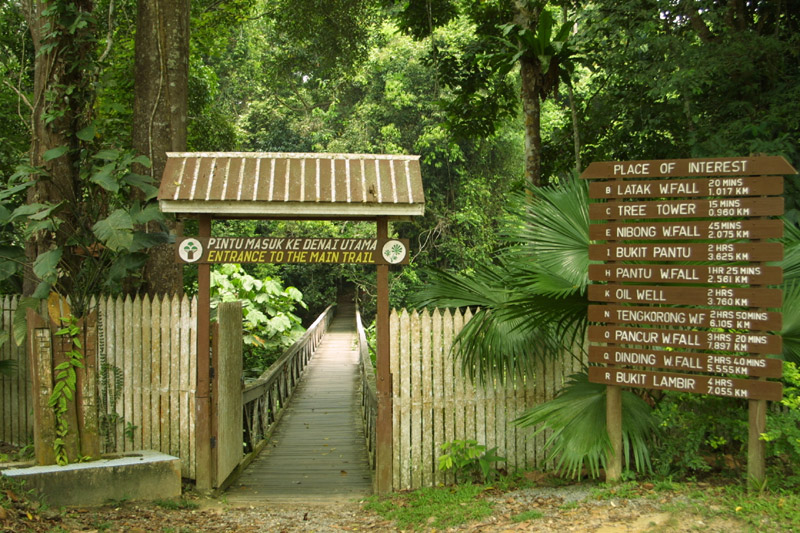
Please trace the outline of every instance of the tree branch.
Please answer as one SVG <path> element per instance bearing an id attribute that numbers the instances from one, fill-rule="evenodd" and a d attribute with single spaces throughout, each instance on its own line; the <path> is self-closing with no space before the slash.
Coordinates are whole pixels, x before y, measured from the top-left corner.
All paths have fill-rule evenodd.
<path id="1" fill-rule="evenodd" d="M 716 38 L 709 28 L 705 21 L 701 17 L 700 13 L 697 9 L 693 9 L 688 0 L 682 0 L 680 4 L 681 9 L 688 18 L 693 28 L 698 34 L 702 41 L 707 42 L 713 42 Z"/>

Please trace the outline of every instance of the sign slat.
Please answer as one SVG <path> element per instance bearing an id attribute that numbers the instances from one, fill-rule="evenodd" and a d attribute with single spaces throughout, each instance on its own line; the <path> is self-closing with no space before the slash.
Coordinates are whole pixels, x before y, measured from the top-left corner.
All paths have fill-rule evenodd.
<path id="1" fill-rule="evenodd" d="M 763 196 L 778 196 L 783 194 L 783 176 L 766 176 L 764 177 L 723 177 L 719 178 L 641 181 L 616 181 L 592 182 L 589 186 L 589 198 L 595 199 L 636 198 L 701 197 L 707 196 L 724 197 Z"/>
<path id="2" fill-rule="evenodd" d="M 682 243 L 642 243 L 640 244 L 597 244 L 589 245 L 589 260 L 605 261 L 719 261 L 726 262 L 779 261 L 783 259 L 783 243 L 700 243 L 696 244 Z"/>
<path id="3" fill-rule="evenodd" d="M 781 289 L 759 288 L 731 288 L 642 285 L 627 285 L 610 284 L 606 285 L 588 285 L 589 301 L 624 303 L 622 302 L 685 305 L 705 305 L 719 307 L 762 307 L 777 308 L 782 305 L 782 293 Z"/>
<path id="4" fill-rule="evenodd" d="M 588 310 L 589 321 L 622 324 L 659 325 L 690 326 L 701 328 L 714 328 L 745 329 L 761 331 L 780 331 L 782 327 L 782 314 L 778 312 L 771 312 L 760 310 L 717 309 L 699 308 L 602 305 L 589 305 Z"/>
<path id="5" fill-rule="evenodd" d="M 746 399 L 759 399 L 775 401 L 780 401 L 782 397 L 782 385 L 778 382 L 763 381 L 696 374 L 684 374 L 615 368 L 589 367 L 589 378 L 591 382 L 612 385 L 676 391 Z"/>
<path id="6" fill-rule="evenodd" d="M 782 344 L 781 336 L 761 333 L 736 333 L 712 331 L 704 331 L 688 329 L 679 330 L 610 326 L 588 326 L 588 338 L 590 342 L 597 342 L 617 344 L 629 344 L 650 346 L 661 346 L 694 349 L 699 350 L 711 350 L 768 354 L 781 354 Z"/>
<path id="7" fill-rule="evenodd" d="M 669 219 L 692 218 L 716 218 L 725 219 L 742 217 L 765 216 L 778 216 L 784 213 L 784 201 L 782 197 L 764 197 L 762 198 L 741 198 L 719 199 L 652 201 L 613 201 L 589 204 L 589 219 L 600 220 L 627 219 Z"/>
<path id="8" fill-rule="evenodd" d="M 698 158 L 688 159 L 652 160 L 606 162 L 592 162 L 580 175 L 581 179 L 672 177 L 731 176 L 782 175 L 792 175 L 798 173 L 782 156 L 756 156 L 754 157 Z"/>
<path id="9" fill-rule="evenodd" d="M 760 239 L 780 238 L 783 234 L 783 222 L 778 219 L 767 219 L 765 220 L 725 220 L 703 221 L 647 222 L 590 224 L 589 229 L 590 239 L 603 241 L 626 240 L 702 240 L 709 239 L 713 240 Z"/>
<path id="10" fill-rule="evenodd" d="M 748 284 L 770 285 L 781 284 L 783 277 L 781 267 L 754 265 L 722 265 L 718 266 L 700 265 L 627 264 L 617 263 L 606 263 L 589 265 L 589 280 L 594 281 L 650 282 L 666 283 L 719 284 Z"/>
<path id="11" fill-rule="evenodd" d="M 590 363 L 598 363 L 650 367 L 686 371 L 692 371 L 722 374 L 780 378 L 782 374 L 783 364 L 780 359 L 764 357 L 758 357 L 728 354 L 716 354 L 629 348 L 614 346 L 590 346 L 588 359 Z"/>

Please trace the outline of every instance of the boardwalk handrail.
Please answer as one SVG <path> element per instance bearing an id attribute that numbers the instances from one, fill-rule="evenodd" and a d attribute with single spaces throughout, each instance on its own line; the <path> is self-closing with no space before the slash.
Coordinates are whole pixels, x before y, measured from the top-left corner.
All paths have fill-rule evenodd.
<path id="1" fill-rule="evenodd" d="M 303 336 L 282 354 L 278 360 L 262 373 L 260 377 L 245 387 L 242 392 L 242 401 L 244 413 L 244 442 L 246 446 L 246 452 L 257 452 L 262 448 L 292 395 L 302 373 L 333 318 L 335 305 L 330 305 L 308 329 Z M 247 457 L 243 462 L 248 462 Z"/>
<path id="2" fill-rule="evenodd" d="M 378 406 L 375 370 L 371 360 L 365 331 L 358 306 L 356 306 L 356 316 L 360 361 L 361 382 L 362 386 L 361 396 L 362 414 L 368 454 L 371 469 L 375 469 L 376 439 L 376 423 Z"/>

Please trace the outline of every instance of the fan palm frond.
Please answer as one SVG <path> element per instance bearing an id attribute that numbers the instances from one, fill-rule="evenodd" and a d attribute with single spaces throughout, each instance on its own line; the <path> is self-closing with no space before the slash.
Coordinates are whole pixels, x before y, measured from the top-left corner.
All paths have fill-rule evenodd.
<path id="1" fill-rule="evenodd" d="M 600 469 L 605 467 L 607 456 L 611 446 L 606 429 L 606 386 L 589 382 L 585 373 L 571 375 L 565 387 L 554 399 L 526 411 L 515 423 L 523 427 L 536 427 L 533 436 L 547 430 L 553 431 L 544 445 L 549 451 L 547 460 L 556 460 L 556 469 L 572 477 L 577 477 L 585 466 L 591 477 L 599 477 Z M 622 399 L 623 421 L 623 455 L 629 468 L 631 457 L 637 470 L 650 470 L 650 461 L 647 445 L 657 428 L 657 423 L 648 405 L 639 397 L 628 391 L 623 391 Z"/>
<path id="2" fill-rule="evenodd" d="M 800 278 L 800 228 L 787 217 L 784 217 L 784 236 L 782 240 L 784 247 L 784 258 L 780 263 L 783 269 L 785 283 Z"/>
<path id="3" fill-rule="evenodd" d="M 800 281 L 794 280 L 784 285 L 783 290 L 783 326 L 781 332 L 783 347 L 782 355 L 784 360 L 800 364 L 800 312 L 797 311 L 800 309 Z"/>

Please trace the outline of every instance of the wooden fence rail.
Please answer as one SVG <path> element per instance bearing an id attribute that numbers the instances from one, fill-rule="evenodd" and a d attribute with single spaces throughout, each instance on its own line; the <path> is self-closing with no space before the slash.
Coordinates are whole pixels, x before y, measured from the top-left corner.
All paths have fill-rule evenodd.
<path id="1" fill-rule="evenodd" d="M 376 377 L 375 370 L 370 355 L 365 331 L 360 313 L 357 306 L 356 311 L 356 319 L 359 349 L 359 362 L 361 378 L 361 403 L 367 449 L 371 468 L 375 469 L 375 461 L 377 437 L 377 412 L 378 406 Z"/>
<path id="2" fill-rule="evenodd" d="M 544 444 L 547 434 L 528 439 L 529 430 L 518 427 L 512 423 L 527 409 L 553 398 L 569 375 L 580 370 L 580 361 L 567 354 L 562 358 L 538 364 L 534 376 L 510 376 L 502 383 L 492 379 L 483 386 L 472 382 L 462 371 L 460 361 L 454 361 L 451 349 L 457 335 L 473 315 L 469 308 L 465 312 L 436 309 L 432 312 L 393 311 L 390 316 L 391 366 L 393 377 L 393 489 L 398 490 L 453 482 L 452 472 L 441 472 L 437 467 L 443 442 L 472 439 L 489 449 L 497 447 L 496 455 L 506 458 L 505 467 L 510 470 L 535 467 L 547 469 Z"/>

